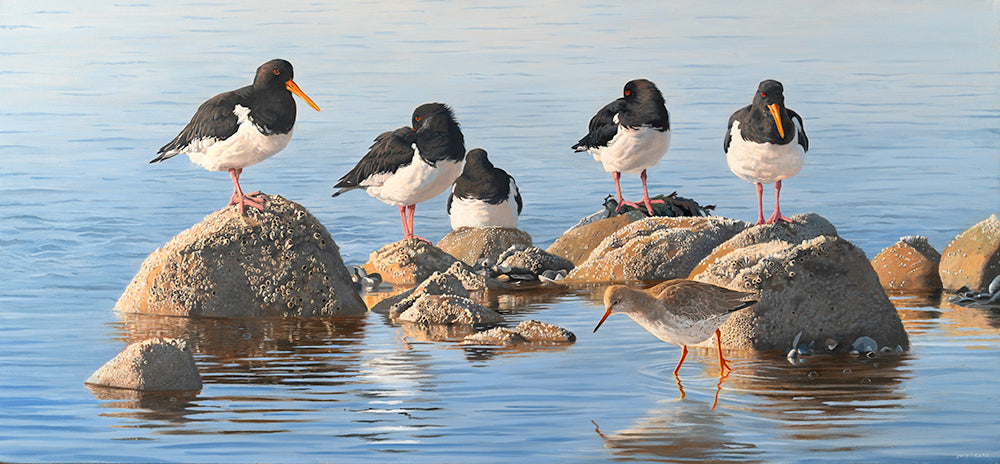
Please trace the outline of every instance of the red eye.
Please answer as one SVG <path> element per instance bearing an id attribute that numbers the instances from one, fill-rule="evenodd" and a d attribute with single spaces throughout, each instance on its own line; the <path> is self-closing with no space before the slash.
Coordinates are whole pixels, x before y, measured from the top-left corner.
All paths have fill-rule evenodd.
<path id="1" fill-rule="evenodd" d="M 280 70 L 276 69 L 273 70 L 274 75 L 280 75 Z"/>
<path id="2" fill-rule="evenodd" d="M 762 97 L 766 97 L 765 93 L 761 92 L 760 95 Z"/>
<path id="3" fill-rule="evenodd" d="M 626 90 L 625 92 L 625 96 L 629 96 L 631 93 L 630 91 Z"/>
<path id="4" fill-rule="evenodd" d="M 415 116 L 415 121 L 420 121 L 421 117 L 417 116 L 416 118 Z"/>

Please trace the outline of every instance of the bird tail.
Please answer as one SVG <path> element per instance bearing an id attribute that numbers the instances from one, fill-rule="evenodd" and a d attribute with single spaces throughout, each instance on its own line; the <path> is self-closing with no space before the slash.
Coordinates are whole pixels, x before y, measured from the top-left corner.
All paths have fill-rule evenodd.
<path id="1" fill-rule="evenodd" d="M 337 197 L 346 192 L 365 187 L 359 186 L 351 186 L 347 187 L 344 187 L 332 194 L 332 197 Z"/>
<path id="2" fill-rule="evenodd" d="M 579 140 L 576 144 L 571 147 L 575 152 L 580 152 L 587 151 L 591 146 L 590 133 Z"/>
<path id="3" fill-rule="evenodd" d="M 180 151 L 174 150 L 163 151 L 161 150 L 156 158 L 152 159 L 149 163 L 153 163 L 162 161 L 173 157 L 180 153 Z"/>

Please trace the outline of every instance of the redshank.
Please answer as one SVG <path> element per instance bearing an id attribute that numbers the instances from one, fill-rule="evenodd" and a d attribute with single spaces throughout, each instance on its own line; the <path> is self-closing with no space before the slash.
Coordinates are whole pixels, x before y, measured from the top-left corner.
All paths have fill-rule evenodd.
<path id="1" fill-rule="evenodd" d="M 673 372 L 676 377 L 688 351 L 687 345 L 701 342 L 709 338 L 714 331 L 717 340 L 721 376 L 727 376 L 726 368 L 732 371 L 722 354 L 720 327 L 734 311 L 749 307 L 756 303 L 753 293 L 731 290 L 710 284 L 683 279 L 672 279 L 648 289 L 640 290 L 621 285 L 610 286 L 604 293 L 605 313 L 595 328 L 594 333 L 612 313 L 624 313 L 656 337 L 666 342 L 682 346 L 682 356 Z"/>

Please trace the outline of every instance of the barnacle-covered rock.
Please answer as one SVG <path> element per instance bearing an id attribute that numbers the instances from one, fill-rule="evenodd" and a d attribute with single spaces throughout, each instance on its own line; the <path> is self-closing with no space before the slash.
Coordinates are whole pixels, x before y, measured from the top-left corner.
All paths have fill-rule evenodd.
<path id="1" fill-rule="evenodd" d="M 367 309 L 353 287 L 350 274 L 344 265 L 337 246 L 324 226 L 302 206 L 278 196 L 262 195 L 265 210 L 248 209 L 246 217 L 240 216 L 236 208 L 228 207 L 207 216 L 203 221 L 180 233 L 146 259 L 116 304 L 115 310 L 119 312 L 183 316 L 238 317 L 291 316 L 335 316 L 364 314 Z"/>

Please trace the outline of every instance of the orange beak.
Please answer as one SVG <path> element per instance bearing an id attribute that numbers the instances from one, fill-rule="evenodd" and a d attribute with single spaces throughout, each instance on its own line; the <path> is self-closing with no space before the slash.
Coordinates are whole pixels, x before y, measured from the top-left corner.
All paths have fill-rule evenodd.
<path id="1" fill-rule="evenodd" d="M 320 111 L 320 109 L 291 79 L 286 82 L 286 88 L 294 94 L 298 96 L 304 100 L 308 105 L 317 111 Z"/>
<path id="2" fill-rule="evenodd" d="M 783 127 L 781 121 L 778 104 L 774 103 L 768 106 L 768 110 L 769 109 L 776 123 L 777 128 L 782 139 L 784 138 L 784 134 Z"/>
<path id="3" fill-rule="evenodd" d="M 603 316 L 595 328 L 593 332 L 596 333 L 599 328 L 603 323 L 610 315 L 611 313 L 611 309 L 608 309 Z"/>

